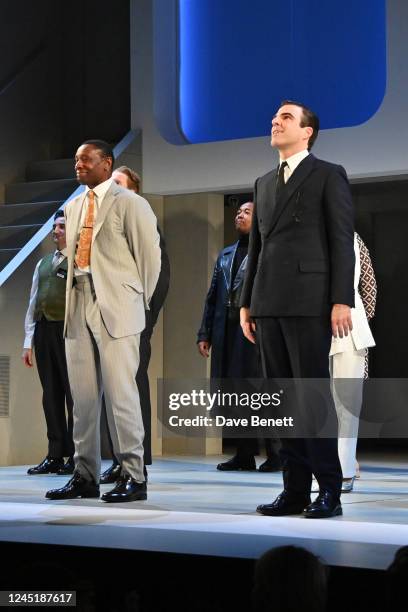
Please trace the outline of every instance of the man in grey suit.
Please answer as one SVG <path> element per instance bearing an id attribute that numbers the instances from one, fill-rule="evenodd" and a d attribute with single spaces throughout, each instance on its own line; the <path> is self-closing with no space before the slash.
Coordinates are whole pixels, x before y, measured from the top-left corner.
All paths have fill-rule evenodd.
<path id="1" fill-rule="evenodd" d="M 78 181 L 86 187 L 85 192 L 67 204 L 65 209 L 68 265 L 65 324 L 64 328 L 68 369 L 74 402 L 75 473 L 64 487 L 46 492 L 46 498 L 53 499 L 99 497 L 101 396 L 104 391 L 109 426 L 116 456 L 121 464 L 121 476 L 112 490 L 102 495 L 102 500 L 108 502 L 123 502 L 147 499 L 146 484 L 143 472 L 143 427 L 138 390 L 135 380 L 138 368 L 140 335 L 145 326 L 145 314 L 159 277 L 161 262 L 157 221 L 147 201 L 136 194 L 117 185 L 111 178 L 114 155 L 108 144 L 98 140 L 88 140 L 78 148 L 75 158 L 75 167 Z"/>

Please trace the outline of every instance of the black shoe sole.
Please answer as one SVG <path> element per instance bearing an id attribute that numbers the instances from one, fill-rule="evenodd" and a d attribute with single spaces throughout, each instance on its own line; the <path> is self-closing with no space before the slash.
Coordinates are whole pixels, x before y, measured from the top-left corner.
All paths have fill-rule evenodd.
<path id="1" fill-rule="evenodd" d="M 256 510 L 256 512 L 264 516 L 269 516 L 276 517 L 283 516 L 300 515 L 303 513 L 304 507 L 303 505 L 302 508 L 297 508 L 285 511 L 275 511 L 277 512 L 271 511 L 264 511 L 258 506 Z"/>
<path id="2" fill-rule="evenodd" d="M 107 498 L 103 496 L 102 495 L 101 500 L 107 503 L 123 503 L 135 501 L 142 501 L 147 500 L 147 493 L 142 493 L 135 496 L 130 496 L 125 498 L 123 497 Z"/>
<path id="3" fill-rule="evenodd" d="M 30 472 L 30 470 L 27 471 L 27 474 L 31 476 L 32 474 L 33 476 L 42 475 L 57 474 L 60 468 L 58 468 L 54 470 L 41 471 L 35 472 Z"/>
<path id="4" fill-rule="evenodd" d="M 343 511 L 341 506 L 339 506 L 332 511 L 330 513 L 322 511 L 318 512 L 318 511 L 313 513 L 303 512 L 304 517 L 307 518 L 330 518 L 343 515 Z"/>
<path id="5" fill-rule="evenodd" d="M 28 475 L 33 476 L 44 476 L 52 474 L 58 474 L 58 471 L 51 471 L 47 472 L 39 472 L 29 473 L 27 472 Z"/>
<path id="6" fill-rule="evenodd" d="M 236 471 L 256 471 L 256 467 L 237 467 L 231 468 L 227 467 L 227 468 L 218 466 L 215 468 L 219 471 L 229 472 Z"/>
<path id="7" fill-rule="evenodd" d="M 45 498 L 53 501 L 57 501 L 69 499 L 76 499 L 95 498 L 99 498 L 101 493 L 97 492 L 99 493 L 94 493 L 84 494 L 73 496 L 68 495 L 66 496 L 60 496 L 56 497 L 45 495 Z"/>

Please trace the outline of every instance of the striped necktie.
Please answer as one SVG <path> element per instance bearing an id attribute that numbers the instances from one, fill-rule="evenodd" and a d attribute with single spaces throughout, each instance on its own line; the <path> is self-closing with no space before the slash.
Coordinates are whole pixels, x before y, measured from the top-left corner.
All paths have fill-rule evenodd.
<path id="1" fill-rule="evenodd" d="M 52 266 L 53 270 L 56 270 L 61 262 L 63 256 L 61 252 L 62 251 L 56 250 L 54 254 L 52 262 Z"/>

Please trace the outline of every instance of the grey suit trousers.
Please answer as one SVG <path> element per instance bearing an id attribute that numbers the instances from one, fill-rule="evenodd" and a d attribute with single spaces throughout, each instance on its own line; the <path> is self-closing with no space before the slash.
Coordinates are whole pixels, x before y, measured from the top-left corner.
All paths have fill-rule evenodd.
<path id="1" fill-rule="evenodd" d="M 107 417 L 115 454 L 122 466 L 122 471 L 130 475 L 138 482 L 144 482 L 143 467 L 143 443 L 144 433 L 138 389 L 135 380 L 139 364 L 139 346 L 140 334 L 117 338 L 111 337 L 105 328 L 98 305 L 91 277 L 87 274 L 76 278 L 71 304 L 72 310 L 69 334 L 65 341 L 68 371 L 74 403 L 74 426 L 73 433 L 75 448 L 75 468 L 85 478 L 99 482 L 101 461 L 100 450 L 100 420 L 102 392 L 105 396 Z"/>

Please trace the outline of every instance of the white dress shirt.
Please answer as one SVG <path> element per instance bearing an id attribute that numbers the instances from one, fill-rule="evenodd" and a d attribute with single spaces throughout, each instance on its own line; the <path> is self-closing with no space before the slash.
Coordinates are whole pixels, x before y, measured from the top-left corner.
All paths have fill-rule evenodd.
<path id="1" fill-rule="evenodd" d="M 309 151 L 306 149 L 291 156 L 286 159 L 281 158 L 279 166 L 280 166 L 282 162 L 286 161 L 287 165 L 284 170 L 284 179 L 285 183 L 287 182 L 299 164 L 309 155 Z"/>
<path id="2" fill-rule="evenodd" d="M 95 193 L 94 223 L 94 227 L 97 219 L 97 214 L 99 210 L 103 200 L 108 190 L 113 183 L 113 179 L 109 177 L 109 179 L 101 183 L 91 190 Z M 89 199 L 88 194 L 91 189 L 87 186 L 86 188 L 83 199 L 81 204 L 82 208 L 80 220 L 79 231 L 80 232 L 84 224 L 86 216 L 86 212 L 89 204 Z M 91 274 L 91 265 L 84 268 L 80 268 L 75 266 L 74 272 L 75 276 L 79 276 L 85 274 Z M 79 235 L 78 238 L 79 241 Z"/>
<path id="3" fill-rule="evenodd" d="M 25 336 L 23 348 L 26 349 L 31 349 L 33 344 L 33 338 L 36 322 L 34 319 L 34 315 L 38 292 L 39 276 L 39 268 L 43 258 L 37 264 L 34 271 L 30 295 L 28 308 L 26 313 L 24 326 L 25 328 Z M 56 250 L 54 253 L 53 261 L 52 263 L 54 269 L 61 264 L 67 256 L 66 250 L 65 248 L 60 251 Z"/>

